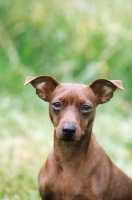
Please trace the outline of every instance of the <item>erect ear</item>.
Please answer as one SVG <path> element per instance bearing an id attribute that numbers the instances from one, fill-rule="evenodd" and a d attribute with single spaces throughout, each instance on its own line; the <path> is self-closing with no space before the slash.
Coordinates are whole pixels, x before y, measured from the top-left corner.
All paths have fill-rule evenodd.
<path id="1" fill-rule="evenodd" d="M 100 104 L 108 102 L 113 96 L 113 92 L 118 88 L 122 90 L 124 90 L 122 83 L 122 81 L 118 80 L 112 80 L 102 79 L 98 79 L 96 80 L 89 85 L 93 91 L 95 95 L 96 99 L 97 105 Z"/>
<path id="2" fill-rule="evenodd" d="M 36 87 L 36 94 L 42 99 L 46 101 L 49 101 L 50 99 L 50 97 L 52 93 L 56 87 L 58 84 L 59 86 L 59 82 L 54 78 L 50 76 L 39 76 L 37 77 L 27 77 L 25 82 L 24 85 L 26 85 L 30 83 L 31 83 L 31 84 L 35 89 Z"/>

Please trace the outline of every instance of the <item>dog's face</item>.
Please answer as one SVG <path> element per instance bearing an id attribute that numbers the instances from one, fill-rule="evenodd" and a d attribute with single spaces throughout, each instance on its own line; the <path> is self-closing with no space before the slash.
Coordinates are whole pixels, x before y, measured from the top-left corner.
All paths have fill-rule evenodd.
<path id="1" fill-rule="evenodd" d="M 96 105 L 105 103 L 109 101 L 113 96 L 114 91 L 118 88 L 123 90 L 122 82 L 118 80 L 97 79 L 89 85 L 75 84 L 61 84 L 54 78 L 50 76 L 41 76 L 37 77 L 27 77 L 25 84 L 31 83 L 36 90 L 36 94 L 42 99 L 49 102 L 49 111 L 50 117 L 53 123 L 55 131 L 55 138 L 64 141 L 79 141 L 86 136 L 91 132 L 93 122 L 95 114 Z"/>
<path id="2" fill-rule="evenodd" d="M 96 106 L 95 96 L 92 90 L 89 86 L 77 84 L 61 84 L 57 86 L 52 95 L 49 104 L 49 111 L 50 117 L 53 123 L 55 132 L 55 136 L 59 139 L 65 141 L 79 141 L 84 135 L 86 133 L 90 132 L 92 128 L 92 125 L 95 114 L 95 110 Z"/>

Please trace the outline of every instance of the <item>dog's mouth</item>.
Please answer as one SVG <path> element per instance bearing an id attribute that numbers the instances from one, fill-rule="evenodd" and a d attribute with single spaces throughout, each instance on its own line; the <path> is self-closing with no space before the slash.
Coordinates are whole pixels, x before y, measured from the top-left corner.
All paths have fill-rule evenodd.
<path id="1" fill-rule="evenodd" d="M 70 138 L 59 138 L 59 140 L 66 142 L 71 142 L 76 141 L 74 139 Z"/>

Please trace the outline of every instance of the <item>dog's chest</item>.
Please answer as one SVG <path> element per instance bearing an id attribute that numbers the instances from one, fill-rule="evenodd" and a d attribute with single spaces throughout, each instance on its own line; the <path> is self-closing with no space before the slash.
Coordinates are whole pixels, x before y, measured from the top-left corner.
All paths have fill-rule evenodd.
<path id="1" fill-rule="evenodd" d="M 93 176 L 89 177 L 88 178 L 88 174 L 82 172 L 86 172 L 86 170 L 81 168 L 78 171 L 77 167 L 78 168 L 77 166 L 75 170 L 74 168 L 74 171 L 69 168 L 66 168 L 59 172 L 54 168 L 56 170 L 51 171 L 53 172 L 49 174 L 48 175 L 44 184 L 43 185 L 45 189 L 44 196 L 47 198 L 45 199 L 58 200 L 81 200 L 94 199 L 98 199 L 99 194 L 94 192 L 95 191 L 93 187 L 94 181 L 94 180 Z"/>

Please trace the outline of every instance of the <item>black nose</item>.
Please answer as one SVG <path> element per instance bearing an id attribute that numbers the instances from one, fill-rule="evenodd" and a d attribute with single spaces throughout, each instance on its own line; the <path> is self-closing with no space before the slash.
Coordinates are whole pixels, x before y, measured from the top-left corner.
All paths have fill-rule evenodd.
<path id="1" fill-rule="evenodd" d="M 62 130 L 63 133 L 65 137 L 71 137 L 75 134 L 76 130 L 75 126 L 71 125 L 73 124 L 67 123 L 63 125 Z"/>

